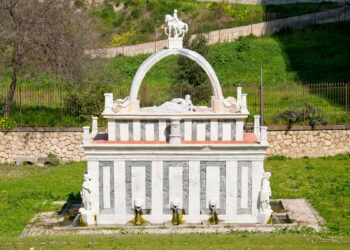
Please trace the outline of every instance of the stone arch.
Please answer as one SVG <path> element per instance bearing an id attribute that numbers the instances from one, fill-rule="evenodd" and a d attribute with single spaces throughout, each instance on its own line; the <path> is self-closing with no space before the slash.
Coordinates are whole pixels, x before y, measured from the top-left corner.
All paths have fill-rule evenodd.
<path id="1" fill-rule="evenodd" d="M 213 92 L 213 96 L 218 100 L 222 100 L 224 99 L 219 81 L 213 69 L 207 60 L 202 56 L 196 52 L 188 49 L 181 48 L 179 49 L 165 49 L 158 52 L 152 55 L 144 61 L 137 71 L 132 83 L 130 94 L 130 101 L 136 101 L 138 95 L 139 89 L 146 74 L 155 64 L 164 58 L 171 55 L 181 55 L 186 57 L 194 61 L 199 64 L 206 73 L 210 80 Z"/>

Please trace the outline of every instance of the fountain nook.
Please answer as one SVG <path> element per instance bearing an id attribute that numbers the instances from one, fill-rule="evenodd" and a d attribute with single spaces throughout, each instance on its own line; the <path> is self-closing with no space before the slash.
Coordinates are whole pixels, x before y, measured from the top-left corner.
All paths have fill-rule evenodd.
<path id="1" fill-rule="evenodd" d="M 242 88 L 238 87 L 236 97 L 224 97 L 217 77 L 213 69 L 206 59 L 196 52 L 183 48 L 182 43 L 183 37 L 188 29 L 187 25 L 179 20 L 176 9 L 173 15 L 166 15 L 167 26 L 164 30 L 168 36 L 169 47 L 152 55 L 142 63 L 133 80 L 130 93 L 125 99 L 114 100 L 112 93 L 105 93 L 105 108 L 102 116 L 108 120 L 108 134 L 98 134 L 97 118 L 93 117 L 91 133 L 89 127 L 84 127 L 83 145 L 88 164 L 82 191 L 83 206 L 80 210 L 82 220 L 88 225 L 126 225 L 130 223 L 137 225 L 170 223 L 174 225 L 184 224 L 193 225 L 199 224 L 238 223 L 256 223 L 265 224 L 269 222 L 272 212 L 269 202 L 271 192 L 269 180 L 271 174 L 264 171 L 264 157 L 268 144 L 266 127 L 260 126 L 259 116 L 254 117 L 254 132 L 250 133 L 244 132 L 244 120 L 250 115 L 247 106 L 247 94 L 242 93 Z M 177 98 L 154 107 L 139 107 L 138 92 L 143 79 L 152 66 L 169 55 L 179 55 L 188 57 L 200 65 L 209 77 L 212 89 L 211 106 L 194 106 L 188 94 L 185 99 Z"/>

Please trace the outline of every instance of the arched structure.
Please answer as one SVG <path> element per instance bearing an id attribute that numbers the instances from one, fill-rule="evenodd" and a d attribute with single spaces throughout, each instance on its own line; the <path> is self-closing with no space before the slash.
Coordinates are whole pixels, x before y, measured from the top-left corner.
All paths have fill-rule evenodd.
<path id="1" fill-rule="evenodd" d="M 136 101 L 137 99 L 139 89 L 145 76 L 150 69 L 158 62 L 168 56 L 173 55 L 179 55 L 184 56 L 194 61 L 199 64 L 209 77 L 211 84 L 213 92 L 213 97 L 214 95 L 216 100 L 222 100 L 224 99 L 219 81 L 213 69 L 207 60 L 202 56 L 196 52 L 188 49 L 180 48 L 175 49 L 165 49 L 158 52 L 152 55 L 144 61 L 137 71 L 132 83 L 129 99 L 131 101 Z"/>

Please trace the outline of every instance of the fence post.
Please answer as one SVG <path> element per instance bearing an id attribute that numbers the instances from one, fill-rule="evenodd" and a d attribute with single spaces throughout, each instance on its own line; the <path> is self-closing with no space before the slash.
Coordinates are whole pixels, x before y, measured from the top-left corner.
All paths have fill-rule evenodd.
<path id="1" fill-rule="evenodd" d="M 20 102 L 20 126 L 22 126 L 22 109 L 21 94 L 21 87 L 19 87 Z"/>
<path id="2" fill-rule="evenodd" d="M 63 114 L 62 105 L 62 86 L 60 86 L 60 127 L 62 127 L 62 118 Z"/>
<path id="3" fill-rule="evenodd" d="M 251 35 L 253 35 L 253 17 L 251 14 Z"/>
<path id="4" fill-rule="evenodd" d="M 157 52 L 156 43 L 156 30 L 155 28 L 154 36 L 154 40 L 155 52 Z"/>
<path id="5" fill-rule="evenodd" d="M 348 90 L 347 85 L 348 85 L 346 82 L 345 87 L 345 96 L 346 110 L 346 122 L 348 122 Z"/>
<path id="6" fill-rule="evenodd" d="M 261 75 L 260 92 L 260 112 L 261 122 L 261 126 L 265 125 L 264 124 L 264 99 L 263 82 L 263 69 L 261 66 Z"/>
<path id="7" fill-rule="evenodd" d="M 305 86 L 303 86 L 303 106 L 304 104 L 303 113 L 303 125 L 305 125 L 306 119 L 306 110 L 305 95 Z"/>
<path id="8" fill-rule="evenodd" d="M 145 83 L 142 88 L 142 106 L 146 106 L 145 105 L 147 97 L 147 87 L 146 83 Z"/>

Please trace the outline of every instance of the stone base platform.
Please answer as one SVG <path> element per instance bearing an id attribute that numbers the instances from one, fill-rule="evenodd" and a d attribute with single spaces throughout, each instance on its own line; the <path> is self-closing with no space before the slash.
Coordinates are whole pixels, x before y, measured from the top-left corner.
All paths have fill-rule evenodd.
<path id="1" fill-rule="evenodd" d="M 35 215 L 26 228 L 22 232 L 21 237 L 32 236 L 55 235 L 83 235 L 102 234 L 106 235 L 131 234 L 177 234 L 200 233 L 229 233 L 233 231 L 266 232 L 273 232 L 281 229 L 290 228 L 294 228 L 310 227 L 318 231 L 322 230 L 323 219 L 307 200 L 303 199 L 281 199 L 272 201 L 278 202 L 280 201 L 284 209 L 283 211 L 277 211 L 273 214 L 280 217 L 287 214 L 291 223 L 278 223 L 274 218 L 274 224 L 262 224 L 242 223 L 228 224 L 220 223 L 217 225 L 209 225 L 205 223 L 201 224 L 186 224 L 175 226 L 170 223 L 159 225 L 135 226 L 130 224 L 126 225 L 94 226 L 85 227 L 79 226 L 60 226 L 64 219 L 64 216 L 60 215 L 59 211 L 42 212 Z"/>

